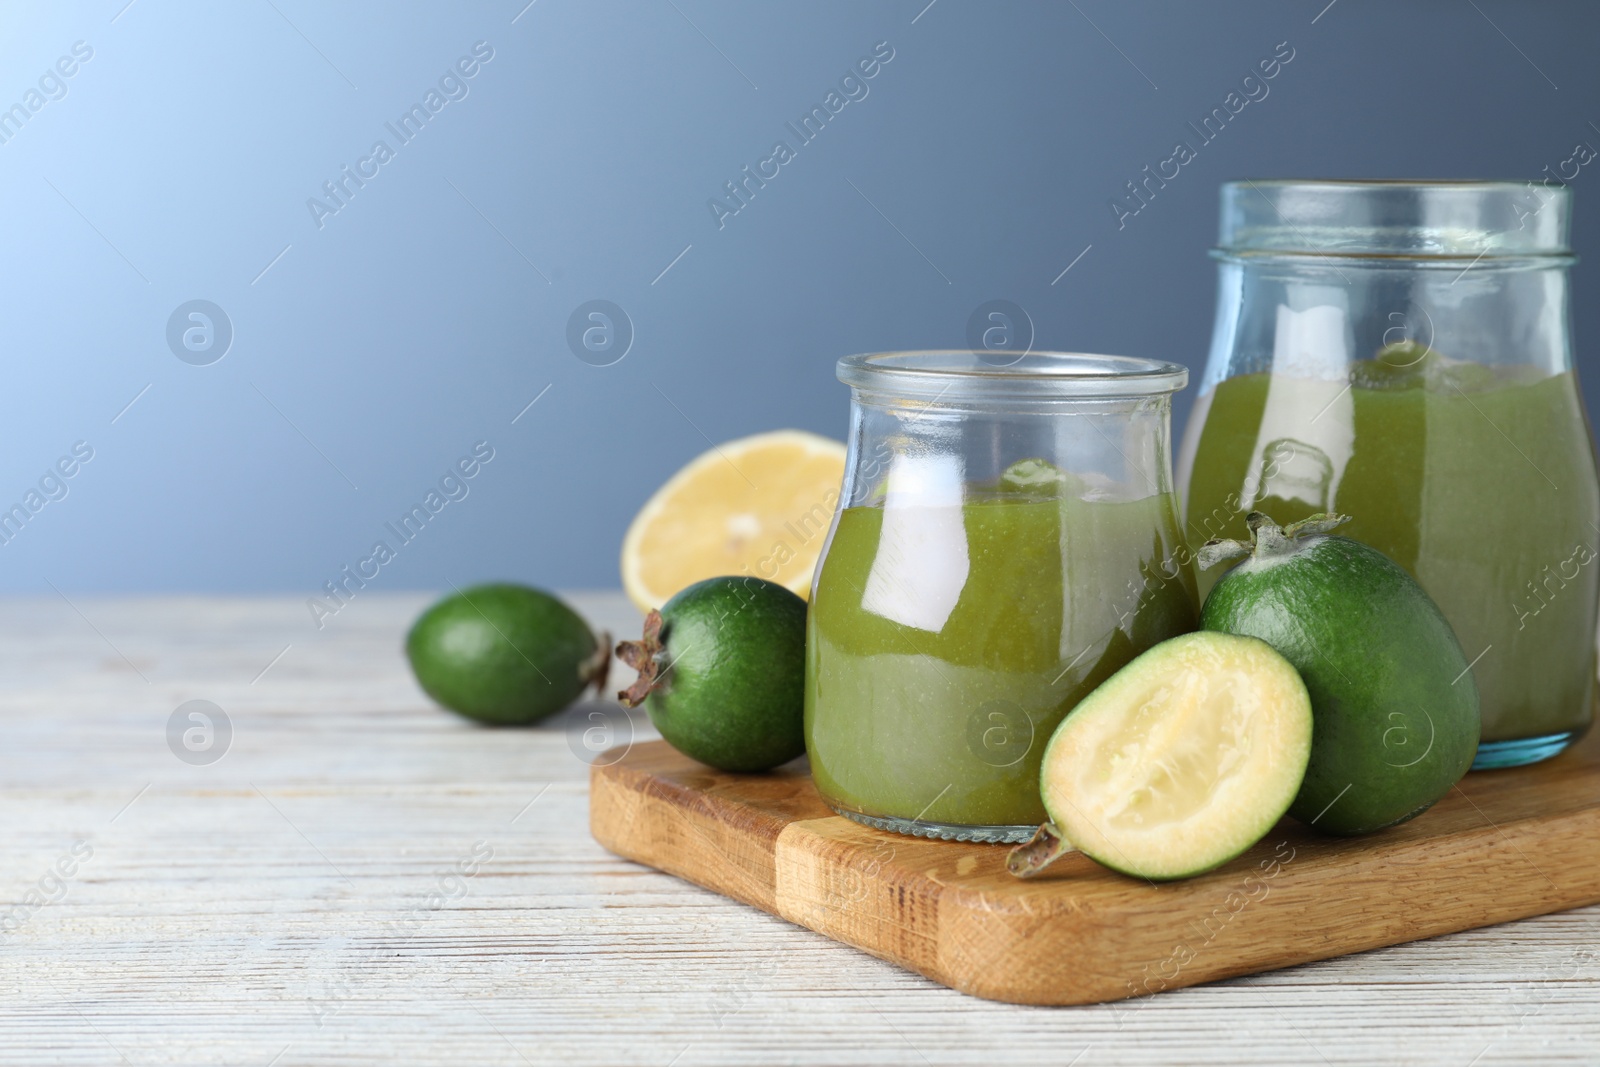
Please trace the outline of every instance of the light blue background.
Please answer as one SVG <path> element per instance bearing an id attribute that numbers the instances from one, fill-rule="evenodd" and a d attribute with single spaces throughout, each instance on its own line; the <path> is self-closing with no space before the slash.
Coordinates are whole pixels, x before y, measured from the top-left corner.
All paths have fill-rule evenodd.
<path id="1" fill-rule="evenodd" d="M 1599 18 L 1582 3 L 1150 3 L 792 2 L 520 0 L 452 5 L 112 1 L 4 8 L 0 107 L 17 100 L 80 39 L 95 54 L 1 151 L 5 397 L 0 429 L 0 504 L 13 503 L 80 438 L 96 455 L 0 554 L 0 592 L 273 591 L 309 595 L 355 560 L 478 439 L 491 441 L 496 457 L 373 584 L 392 591 L 503 576 L 553 587 L 614 586 L 620 535 L 643 498 L 708 442 L 790 425 L 842 437 L 848 402 L 833 361 L 858 350 L 963 345 L 969 312 L 989 298 L 1018 302 L 1036 323 L 1036 345 L 1159 357 L 1201 368 L 1210 331 L 1217 183 L 1236 176 L 1538 177 L 1584 142 L 1600 145 Z M 1120 232 L 1106 203 L 1286 40 L 1296 56 L 1227 130 Z M 305 204 L 481 40 L 495 55 L 419 136 L 319 230 Z M 706 203 L 883 40 L 895 58 L 748 206 L 719 230 Z M 580 362 L 565 343 L 568 315 L 591 298 L 623 306 L 637 333 L 626 359 L 605 368 Z M 231 351 L 210 367 L 181 363 L 164 341 L 169 313 L 197 297 L 220 304 L 235 327 Z M 1575 178 L 1578 251 L 1600 256 L 1600 163 Z M 1600 346 L 1594 267 L 1574 272 L 1578 352 Z"/>

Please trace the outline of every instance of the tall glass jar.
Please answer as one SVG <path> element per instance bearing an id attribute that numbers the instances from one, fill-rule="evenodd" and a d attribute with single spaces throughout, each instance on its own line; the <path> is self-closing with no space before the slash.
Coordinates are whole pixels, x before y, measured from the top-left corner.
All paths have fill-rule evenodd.
<path id="1" fill-rule="evenodd" d="M 1596 626 L 1600 592 L 1600 496 L 1593 448 L 1567 337 L 1570 192 L 1564 187 L 1504 182 L 1232 182 L 1222 189 L 1218 299 L 1210 359 L 1179 462 L 1191 541 L 1244 536 L 1244 513 L 1261 509 L 1282 524 L 1324 510 L 1352 516 L 1342 531 L 1381 550 L 1414 575 L 1444 611 L 1471 662 L 1482 706 L 1482 741 L 1474 768 L 1518 765 L 1553 756 L 1589 728 L 1596 698 Z M 1202 590 L 1217 576 L 1201 574 Z"/>
<path id="2" fill-rule="evenodd" d="M 1002 842 L 1025 840 L 1045 818 L 1038 785 L 1042 749 L 1057 724 L 1090 690 L 1146 647 L 1196 627 L 1196 596 L 1170 473 L 1170 394 L 1186 384 L 1187 370 L 1171 364 L 1111 356 L 927 351 L 851 356 L 839 362 L 839 378 L 853 389 L 849 456 L 842 495 L 814 582 L 808 621 L 805 726 L 813 777 L 823 798 L 840 814 L 883 829 L 945 839 Z"/>

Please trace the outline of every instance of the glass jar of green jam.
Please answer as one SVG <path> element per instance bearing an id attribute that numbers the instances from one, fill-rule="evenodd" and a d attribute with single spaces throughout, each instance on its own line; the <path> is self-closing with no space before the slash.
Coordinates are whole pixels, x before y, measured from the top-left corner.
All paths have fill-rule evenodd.
<path id="1" fill-rule="evenodd" d="M 853 389 L 849 455 L 841 499 L 814 582 L 808 620 L 805 727 L 813 778 L 825 802 L 843 815 L 880 828 L 934 838 L 997 842 L 1025 841 L 1046 817 L 1038 791 L 1041 753 L 1056 725 L 1095 686 L 1147 647 L 1197 626 L 1195 582 L 1170 477 L 1170 395 L 1188 380 L 1184 367 L 1139 359 L 1075 354 L 927 351 L 850 356 L 839 363 L 839 378 Z"/>
<path id="2" fill-rule="evenodd" d="M 1554 184 L 1495 182 L 1260 182 L 1224 185 L 1219 246 L 1220 284 L 1210 359 L 1179 461 L 1190 541 L 1245 536 L 1244 513 L 1261 509 L 1282 524 L 1325 510 L 1353 517 L 1339 532 L 1368 543 L 1407 569 L 1430 593 L 1456 631 L 1480 692 L 1483 735 L 1474 768 L 1513 766 L 1553 756 L 1589 728 L 1596 699 L 1596 629 L 1600 592 L 1600 484 L 1567 334 L 1570 190 Z M 1203 591 L 1217 577 L 1201 574 Z"/>

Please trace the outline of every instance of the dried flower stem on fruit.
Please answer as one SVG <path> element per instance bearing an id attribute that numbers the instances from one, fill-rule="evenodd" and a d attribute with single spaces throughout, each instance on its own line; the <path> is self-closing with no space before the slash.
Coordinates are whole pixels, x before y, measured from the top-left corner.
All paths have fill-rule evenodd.
<path id="1" fill-rule="evenodd" d="M 1031 878 L 1065 854 L 1076 851 L 1061 835 L 1053 824 L 1047 823 L 1041 825 L 1029 841 L 1012 849 L 1007 858 L 1007 869 L 1013 875 L 1020 878 Z"/>
<path id="2" fill-rule="evenodd" d="M 620 642 L 616 648 L 616 654 L 624 663 L 638 672 L 638 677 L 632 686 L 618 693 L 618 700 L 625 707 L 636 707 L 643 703 L 647 695 L 664 681 L 660 655 L 664 649 L 660 637 L 662 618 L 658 610 L 652 609 L 647 613 L 641 640 Z"/>
<path id="3" fill-rule="evenodd" d="M 603 629 L 595 632 L 596 646 L 592 655 L 580 665 L 580 672 L 587 685 L 592 685 L 596 696 L 603 694 L 608 683 L 611 664 L 611 633 Z"/>
<path id="4" fill-rule="evenodd" d="M 1268 557 L 1281 554 L 1292 546 L 1297 539 L 1323 535 L 1351 520 L 1349 516 L 1327 513 L 1319 513 L 1281 528 L 1267 514 L 1252 510 L 1245 519 L 1252 538 L 1249 542 L 1231 539 L 1211 539 L 1202 546 L 1197 555 L 1197 563 L 1201 569 L 1208 569 L 1218 563 L 1236 560 L 1253 554 L 1259 557 Z"/>

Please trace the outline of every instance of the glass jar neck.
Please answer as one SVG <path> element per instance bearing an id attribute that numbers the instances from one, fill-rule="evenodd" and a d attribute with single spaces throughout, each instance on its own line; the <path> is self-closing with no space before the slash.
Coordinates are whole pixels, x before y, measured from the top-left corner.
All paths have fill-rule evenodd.
<path id="1" fill-rule="evenodd" d="M 1226 378 L 1253 373 L 1328 380 L 1469 389 L 1472 383 L 1543 377 L 1572 370 L 1568 329 L 1568 256 L 1546 255 L 1448 260 L 1435 257 L 1369 256 L 1323 256 L 1281 252 L 1240 254 L 1220 252 L 1217 306 L 1210 358 L 1199 391 L 1204 397 Z"/>
<path id="2" fill-rule="evenodd" d="M 1222 187 L 1218 247 L 1229 253 L 1276 252 L 1331 256 L 1389 256 L 1442 259 L 1568 255 L 1571 190 L 1556 182 L 1456 181 L 1245 181 L 1225 183 Z"/>
<path id="3" fill-rule="evenodd" d="M 844 497 L 845 506 L 881 505 L 943 507 L 962 501 L 1000 496 L 1008 499 L 1033 496 L 1131 501 L 1170 493 L 1170 395 L 1164 394 L 1070 402 L 930 404 L 917 400 L 858 390 L 853 396 L 850 447 Z"/>

